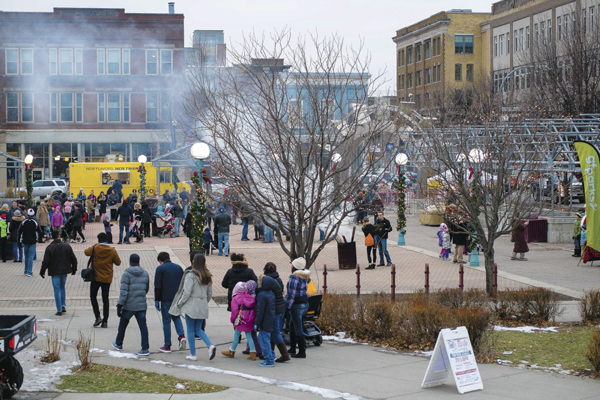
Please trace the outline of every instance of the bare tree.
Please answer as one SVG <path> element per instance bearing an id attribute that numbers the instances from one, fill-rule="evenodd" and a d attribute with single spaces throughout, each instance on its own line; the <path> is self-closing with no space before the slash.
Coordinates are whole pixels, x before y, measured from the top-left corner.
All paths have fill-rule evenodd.
<path id="1" fill-rule="evenodd" d="M 207 141 L 215 149 L 210 159 L 218 171 L 239 194 L 241 198 L 265 224 L 277 232 L 280 245 L 290 259 L 306 257 L 308 267 L 313 264 L 326 243 L 335 237 L 343 220 L 354 211 L 346 200 L 362 188 L 363 180 L 375 170 L 375 160 L 368 157 L 371 145 L 379 134 L 393 126 L 388 118 L 381 118 L 376 106 L 367 107 L 368 96 L 378 88 L 380 78 L 369 75 L 369 57 L 365 55 L 362 46 L 357 49 L 347 48 L 340 37 L 321 38 L 317 35 L 299 37 L 296 44 L 288 30 L 271 35 L 268 39 L 250 34 L 240 44 L 230 49 L 228 56 L 233 63 L 233 67 L 192 70 L 189 75 L 189 87 L 184 106 L 188 120 L 194 121 L 197 137 Z M 313 242 L 318 225 L 326 225 L 326 240 L 317 245 Z M 284 239 L 284 234 L 290 238 L 289 245 Z"/>

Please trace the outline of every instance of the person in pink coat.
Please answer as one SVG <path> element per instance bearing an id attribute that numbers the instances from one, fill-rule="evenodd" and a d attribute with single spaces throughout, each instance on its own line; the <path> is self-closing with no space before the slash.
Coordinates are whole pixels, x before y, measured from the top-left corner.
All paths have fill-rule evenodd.
<path id="1" fill-rule="evenodd" d="M 250 353 L 247 359 L 252 360 L 256 360 L 256 353 L 251 333 L 254 328 L 255 312 L 255 299 L 254 295 L 248 293 L 245 282 L 238 282 L 233 289 L 233 295 L 231 303 L 231 321 L 234 326 L 234 338 L 230 349 L 226 351 L 220 351 L 224 356 L 232 358 L 235 356 L 235 352 L 240 339 L 241 333 L 244 332 L 249 345 Z"/>
<path id="2" fill-rule="evenodd" d="M 60 203 L 55 203 L 54 208 L 54 212 L 52 216 L 51 223 L 51 227 L 53 231 L 60 231 L 60 227 L 63 225 L 64 219 L 60 209 Z"/>

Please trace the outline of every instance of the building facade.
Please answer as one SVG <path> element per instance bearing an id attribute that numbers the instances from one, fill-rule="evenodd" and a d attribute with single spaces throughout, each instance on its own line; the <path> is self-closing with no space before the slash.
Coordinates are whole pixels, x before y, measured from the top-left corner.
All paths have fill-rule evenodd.
<path id="1" fill-rule="evenodd" d="M 437 94 L 450 90 L 459 89 L 472 84 L 487 75 L 486 68 L 488 64 L 483 62 L 485 53 L 489 51 L 487 42 L 482 39 L 481 23 L 489 19 L 490 13 L 474 13 L 469 10 L 453 10 L 446 12 L 441 12 L 407 27 L 398 30 L 392 39 L 396 45 L 397 75 L 397 94 L 398 102 L 411 101 L 415 103 L 418 109 L 422 107 Z"/>
<path id="2" fill-rule="evenodd" d="M 171 149 L 173 105 L 178 104 L 184 73 L 184 16 L 179 14 L 129 14 L 120 9 L 56 8 L 51 12 L 0 12 L 0 150 L 21 159 L 27 154 L 33 154 L 34 179 L 68 177 L 70 162 L 96 162 L 114 159 L 121 161 L 137 161 L 138 155 L 145 154 L 149 161 Z M 9 169 L 7 178 L 14 178 L 14 172 Z"/>

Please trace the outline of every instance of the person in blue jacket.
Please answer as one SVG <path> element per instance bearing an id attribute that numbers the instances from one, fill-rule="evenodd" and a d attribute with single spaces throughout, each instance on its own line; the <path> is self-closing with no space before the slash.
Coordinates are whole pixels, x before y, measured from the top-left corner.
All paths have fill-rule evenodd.
<path id="1" fill-rule="evenodd" d="M 278 283 L 272 278 L 265 276 L 262 281 L 262 287 L 256 298 L 255 330 L 259 331 L 258 338 L 261 345 L 265 361 L 258 365 L 262 367 L 275 367 L 275 359 L 273 350 L 271 348 L 271 334 L 276 331 L 275 304 L 275 297 L 273 290 Z"/>
<path id="2" fill-rule="evenodd" d="M 155 294 L 155 308 L 161 312 L 163 326 L 164 340 L 164 346 L 159 348 L 160 352 L 171 353 L 171 320 L 178 336 L 179 350 L 184 350 L 186 346 L 187 341 L 184 334 L 183 324 L 179 315 L 173 315 L 169 314 L 169 309 L 171 308 L 172 302 L 179 288 L 184 271 L 180 265 L 171 262 L 169 253 L 165 252 L 160 252 L 156 258 L 160 265 L 156 268 L 154 284 Z"/>

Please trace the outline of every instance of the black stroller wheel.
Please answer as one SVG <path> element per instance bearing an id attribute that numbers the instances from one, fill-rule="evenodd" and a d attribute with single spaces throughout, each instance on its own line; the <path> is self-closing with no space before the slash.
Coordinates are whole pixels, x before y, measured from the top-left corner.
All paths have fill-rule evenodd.
<path id="1" fill-rule="evenodd" d="M 316 346 L 322 346 L 320 345 L 324 342 L 323 341 L 322 335 L 317 335 L 313 340 L 313 344 Z"/>

